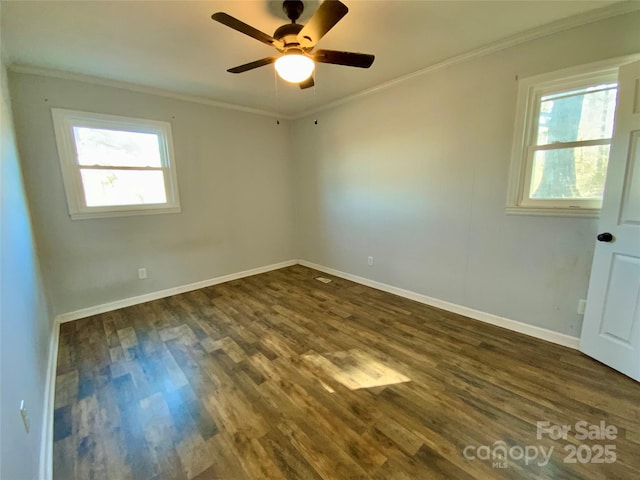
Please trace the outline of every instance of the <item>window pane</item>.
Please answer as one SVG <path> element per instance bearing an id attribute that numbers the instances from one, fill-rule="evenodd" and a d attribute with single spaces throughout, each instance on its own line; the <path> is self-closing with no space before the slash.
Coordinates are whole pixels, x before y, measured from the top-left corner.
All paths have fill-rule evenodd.
<path id="1" fill-rule="evenodd" d="M 78 164 L 83 165 L 118 166 L 143 167 L 161 167 L 161 161 L 158 138 L 156 134 L 79 127 L 73 127 L 78 160 Z"/>
<path id="2" fill-rule="evenodd" d="M 167 203 L 165 190 L 164 175 L 163 171 L 110 170 L 81 169 L 81 173 L 87 207 L 134 205 Z"/>
<path id="3" fill-rule="evenodd" d="M 602 198 L 609 154 L 609 145 L 594 146 L 540 151 L 535 152 L 531 182 L 530 198 L 537 199 L 585 199 Z"/>
<path id="4" fill-rule="evenodd" d="M 608 84 L 565 93 L 546 96 L 541 98 L 540 111 L 538 122 L 538 130 L 537 145 L 545 145 L 557 142 L 567 142 L 611 138 L 612 134 L 617 91 L 616 84 Z"/>

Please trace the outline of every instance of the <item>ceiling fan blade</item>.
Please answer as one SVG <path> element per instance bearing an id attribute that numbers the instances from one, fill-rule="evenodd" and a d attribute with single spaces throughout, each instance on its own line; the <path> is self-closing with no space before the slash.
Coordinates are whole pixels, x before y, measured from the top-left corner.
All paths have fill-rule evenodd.
<path id="1" fill-rule="evenodd" d="M 303 28 L 298 34 L 297 39 L 301 46 L 305 48 L 309 48 L 315 46 L 326 33 L 338 23 L 348 12 L 348 8 L 342 2 L 335 0 L 325 0 L 318 8 Z"/>
<path id="2" fill-rule="evenodd" d="M 306 80 L 305 80 L 300 83 L 299 84 L 300 89 L 305 89 L 313 87 L 315 84 L 313 76 L 311 76 Z"/>
<path id="3" fill-rule="evenodd" d="M 329 50 L 323 50 L 321 49 L 314 52 L 312 56 L 313 60 L 318 62 L 363 68 L 368 68 L 373 64 L 375 57 L 374 55 L 358 53 Z"/>
<path id="4" fill-rule="evenodd" d="M 255 61 L 235 67 L 226 70 L 230 73 L 240 73 L 244 72 L 263 66 L 270 64 L 274 62 L 280 57 L 276 56 L 272 57 L 268 57 Z"/>
<path id="5" fill-rule="evenodd" d="M 283 47 L 283 44 L 266 33 L 262 32 L 247 24 L 223 12 L 218 12 L 212 15 L 212 19 L 229 27 L 239 32 L 249 36 L 271 46 Z"/>

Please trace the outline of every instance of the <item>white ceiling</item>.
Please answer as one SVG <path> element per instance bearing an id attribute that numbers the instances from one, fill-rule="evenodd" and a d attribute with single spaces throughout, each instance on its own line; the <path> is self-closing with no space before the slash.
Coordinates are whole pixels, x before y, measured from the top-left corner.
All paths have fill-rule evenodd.
<path id="1" fill-rule="evenodd" d="M 213 12 L 223 11 L 269 34 L 288 20 L 281 9 L 281 2 L 254 1 L 12 1 L 2 0 L 2 47 L 8 63 L 29 65 L 78 73 L 149 86 L 217 101 L 290 115 L 312 109 L 374 87 L 464 53 L 555 21 L 613 5 L 613 1 L 495 1 L 343 0 L 350 12 L 320 41 L 320 48 L 370 53 L 377 57 L 369 70 L 324 64 L 317 65 L 316 88 L 302 91 L 296 86 L 280 81 L 276 84 L 273 66 L 268 66 L 238 75 L 227 73 L 227 68 L 272 55 L 275 49 L 211 20 Z M 319 0 L 309 0 L 301 24 L 319 4 Z"/>

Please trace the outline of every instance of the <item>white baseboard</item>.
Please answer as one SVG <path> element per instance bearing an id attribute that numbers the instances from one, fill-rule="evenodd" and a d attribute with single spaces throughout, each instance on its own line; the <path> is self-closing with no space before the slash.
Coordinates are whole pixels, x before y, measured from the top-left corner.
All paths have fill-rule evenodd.
<path id="1" fill-rule="evenodd" d="M 42 421 L 40 451 L 39 480 L 51 480 L 53 476 L 53 435 L 54 421 L 55 399 L 55 390 L 60 324 L 54 320 L 50 337 L 48 363 L 46 377 L 45 392 Z"/>
<path id="2" fill-rule="evenodd" d="M 290 260 L 279 263 L 260 267 L 252 269 L 209 279 L 189 284 L 158 291 L 134 297 L 127 298 L 99 305 L 78 310 L 57 315 L 56 320 L 57 323 L 63 323 L 131 306 L 207 287 L 246 277 L 255 275 L 297 264 L 297 260 Z"/>
<path id="3" fill-rule="evenodd" d="M 355 275 L 347 273 L 304 260 L 298 260 L 298 264 L 311 268 L 373 288 L 387 292 L 438 308 L 477 320 L 560 345 L 574 349 L 579 349 L 579 338 L 492 314 L 427 296 Z"/>
<path id="4" fill-rule="evenodd" d="M 189 284 L 103 304 L 71 312 L 61 314 L 56 317 L 56 324 L 63 323 L 159 299 L 258 274 L 298 264 L 364 285 L 384 291 L 454 313 L 560 345 L 579 350 L 579 338 L 554 331 L 445 301 L 362 277 L 300 259 L 301 260 L 290 260 Z"/>

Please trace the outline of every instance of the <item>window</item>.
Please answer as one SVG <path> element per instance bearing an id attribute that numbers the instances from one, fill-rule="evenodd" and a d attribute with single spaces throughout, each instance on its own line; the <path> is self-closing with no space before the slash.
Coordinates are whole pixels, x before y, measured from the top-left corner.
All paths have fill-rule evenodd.
<path id="1" fill-rule="evenodd" d="M 127 215 L 180 212 L 170 123 L 53 108 L 52 112 L 60 161 L 70 215 L 74 219 Z"/>
<path id="2" fill-rule="evenodd" d="M 507 213 L 582 216 L 598 216 L 602 202 L 616 106 L 618 65 L 624 62 L 619 60 L 533 77 L 520 81 L 513 147 Z"/>

